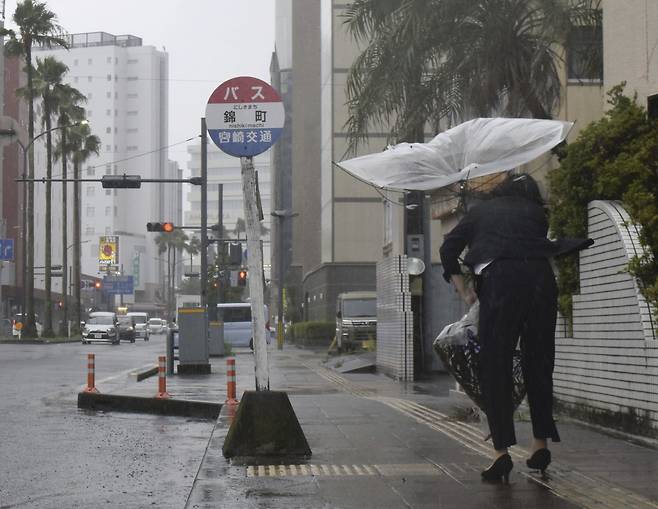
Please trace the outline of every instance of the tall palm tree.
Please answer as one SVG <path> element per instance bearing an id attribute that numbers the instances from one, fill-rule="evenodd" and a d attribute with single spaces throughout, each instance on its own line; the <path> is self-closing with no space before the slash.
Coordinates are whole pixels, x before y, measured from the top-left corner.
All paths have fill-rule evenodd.
<path id="1" fill-rule="evenodd" d="M 64 330 L 60 331 L 61 335 L 66 335 L 69 316 L 68 309 L 69 304 L 68 299 L 69 288 L 68 271 L 68 184 L 68 161 L 71 151 L 75 148 L 69 145 L 67 134 L 67 126 L 83 121 L 85 117 L 85 110 L 78 104 L 86 101 L 86 97 L 72 86 L 65 84 L 59 89 L 60 95 L 59 108 L 58 112 L 59 140 L 54 154 L 56 159 L 61 159 L 62 165 L 62 176 L 64 180 L 62 188 L 62 289 L 64 295 L 63 304 L 63 324 Z"/>
<path id="2" fill-rule="evenodd" d="M 79 332 L 80 322 L 82 318 L 81 311 L 81 208 L 80 185 L 79 181 L 81 165 L 90 157 L 94 154 L 98 155 L 101 142 L 98 136 L 92 135 L 89 126 L 85 124 L 76 126 L 71 128 L 67 137 L 70 143 L 73 165 L 74 187 L 74 193 L 73 214 L 74 218 L 73 239 L 73 281 L 75 296 L 75 334 Z"/>
<path id="3" fill-rule="evenodd" d="M 54 334 L 52 324 L 52 238 L 52 175 L 53 147 L 52 138 L 53 118 L 60 106 L 62 81 L 68 69 L 67 65 L 50 56 L 43 59 L 37 58 L 37 64 L 33 84 L 35 95 L 41 99 L 41 118 L 43 127 L 46 134 L 46 169 L 45 218 L 45 304 L 42 336 L 51 338 Z"/>
<path id="4" fill-rule="evenodd" d="M 349 136 L 349 151 L 354 151 L 359 143 L 367 137 L 369 127 L 374 123 L 389 124 L 391 141 L 422 141 L 422 129 L 428 121 L 436 132 L 442 119 L 451 123 L 471 117 L 500 113 L 516 116 L 550 117 L 559 103 L 560 90 L 557 66 L 564 56 L 555 49 L 565 47 L 572 26 L 595 23 L 600 17 L 600 0 L 356 0 L 346 12 L 345 24 L 354 39 L 366 47 L 350 68 L 347 84 L 349 115 L 346 125 Z"/>
<path id="5" fill-rule="evenodd" d="M 55 13 L 47 9 L 46 4 L 35 0 L 24 0 L 18 3 L 12 18 L 18 28 L 18 32 L 8 29 L 0 29 L 0 34 L 9 37 L 6 47 L 8 54 L 24 56 L 26 62 L 27 84 L 27 90 L 31 91 L 28 95 L 28 134 L 29 140 L 33 140 L 35 135 L 34 128 L 34 104 L 33 81 L 32 50 L 33 44 L 49 47 L 58 46 L 67 48 L 67 44 L 62 30 L 57 21 Z M 27 270 L 27 288 L 22 290 L 27 291 L 26 308 L 26 319 L 23 332 L 26 337 L 37 337 L 35 320 L 34 297 L 34 185 L 30 181 L 28 185 L 27 208 L 27 262 L 24 270 Z M 33 145 L 29 153 L 28 178 L 34 179 L 34 162 Z"/>
<path id="6" fill-rule="evenodd" d="M 176 262 L 177 252 L 187 249 L 188 236 L 180 229 L 176 229 L 170 233 L 161 232 L 155 239 L 160 254 L 167 252 L 168 273 L 167 292 L 167 304 L 170 315 L 173 315 L 174 307 L 174 290 L 176 278 Z"/>

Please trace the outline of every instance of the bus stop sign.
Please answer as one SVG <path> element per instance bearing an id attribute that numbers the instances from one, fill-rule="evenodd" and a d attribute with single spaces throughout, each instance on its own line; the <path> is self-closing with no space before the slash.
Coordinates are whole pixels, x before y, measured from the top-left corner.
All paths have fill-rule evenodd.
<path id="1" fill-rule="evenodd" d="M 215 89 L 209 98 L 206 109 L 206 122 L 210 138 L 223 152 L 236 157 L 248 157 L 257 155 L 266 151 L 277 141 L 283 129 L 285 118 L 283 103 L 277 91 L 264 81 L 251 77 L 236 77 L 224 82 Z"/>

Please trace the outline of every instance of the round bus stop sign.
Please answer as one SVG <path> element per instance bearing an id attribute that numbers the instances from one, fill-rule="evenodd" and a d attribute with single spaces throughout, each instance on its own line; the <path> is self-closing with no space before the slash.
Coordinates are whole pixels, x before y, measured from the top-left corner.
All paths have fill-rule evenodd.
<path id="1" fill-rule="evenodd" d="M 266 151 L 277 141 L 283 129 L 285 118 L 283 103 L 277 91 L 264 81 L 251 77 L 236 77 L 224 82 L 216 88 L 209 98 L 206 109 L 206 123 L 209 135 L 215 144 L 227 154 L 238 157 L 245 157 L 257 155 Z"/>

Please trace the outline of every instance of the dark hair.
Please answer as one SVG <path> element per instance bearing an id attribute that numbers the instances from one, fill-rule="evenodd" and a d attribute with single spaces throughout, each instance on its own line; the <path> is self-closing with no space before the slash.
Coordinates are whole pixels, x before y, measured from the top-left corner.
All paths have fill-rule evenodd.
<path id="1" fill-rule="evenodd" d="M 522 173 L 520 174 L 508 174 L 507 178 L 500 184 L 491 191 L 491 197 L 521 197 L 539 204 L 543 206 L 544 204 L 537 182 L 528 174 Z"/>

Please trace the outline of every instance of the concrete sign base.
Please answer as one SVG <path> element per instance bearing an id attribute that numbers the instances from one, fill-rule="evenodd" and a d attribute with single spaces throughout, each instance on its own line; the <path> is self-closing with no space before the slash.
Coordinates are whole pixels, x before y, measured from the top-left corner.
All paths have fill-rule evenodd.
<path id="1" fill-rule="evenodd" d="M 253 458 L 274 457 L 309 458 L 312 453 L 305 436 L 288 398 L 287 393 L 280 391 L 245 391 L 234 419 L 226 436 L 222 451 L 225 458 Z"/>

